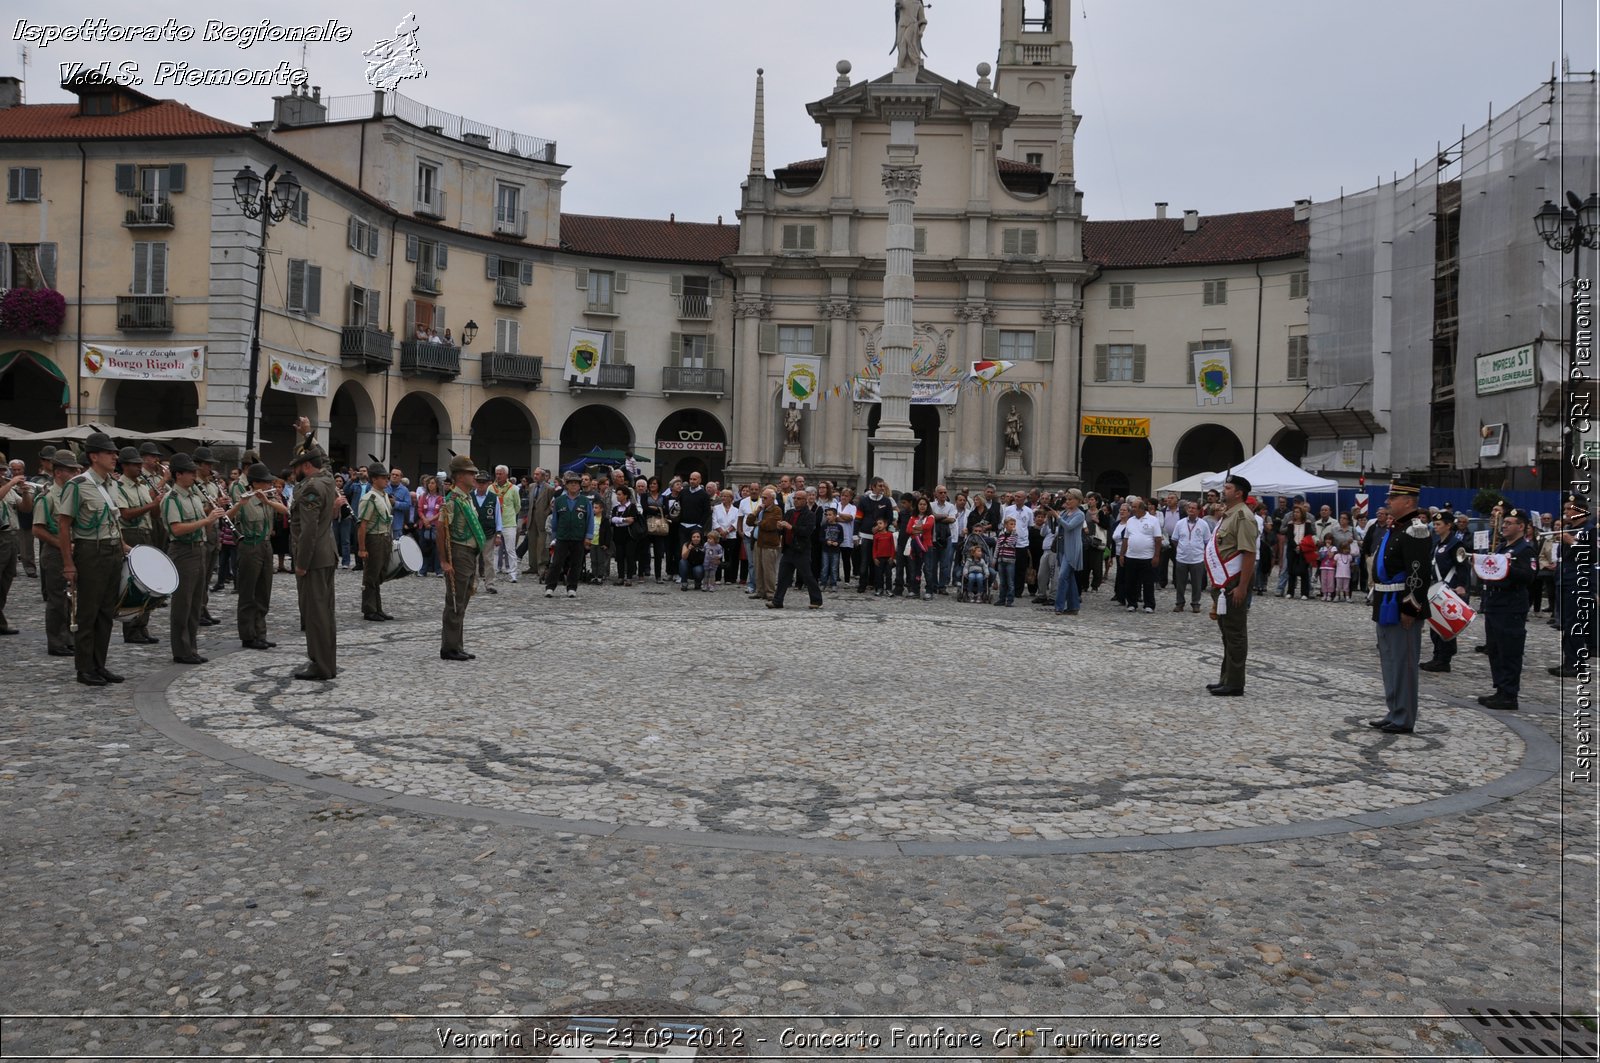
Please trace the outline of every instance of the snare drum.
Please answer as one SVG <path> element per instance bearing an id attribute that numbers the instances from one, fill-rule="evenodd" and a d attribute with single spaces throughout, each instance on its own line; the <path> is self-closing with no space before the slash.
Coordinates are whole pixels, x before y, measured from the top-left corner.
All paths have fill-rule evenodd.
<path id="1" fill-rule="evenodd" d="M 404 575 L 414 575 L 421 571 L 423 563 L 423 556 L 420 546 L 412 536 L 403 536 L 394 541 L 394 548 L 383 576 L 383 582 L 398 578 Z"/>
<path id="2" fill-rule="evenodd" d="M 126 558 L 122 592 L 116 610 L 117 619 L 130 619 L 150 610 L 166 606 L 168 598 L 178 589 L 179 577 L 177 568 L 165 554 L 152 546 L 141 545 L 132 547 Z"/>

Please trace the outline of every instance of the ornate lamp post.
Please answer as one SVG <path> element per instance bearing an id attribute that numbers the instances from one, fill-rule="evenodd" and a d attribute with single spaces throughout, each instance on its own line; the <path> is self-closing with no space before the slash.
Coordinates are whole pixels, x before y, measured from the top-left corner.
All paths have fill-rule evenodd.
<path id="1" fill-rule="evenodd" d="M 479 331 L 479 327 L 474 320 L 469 320 L 462 330 L 461 339 L 463 347 L 469 347 L 476 337 Z"/>
<path id="2" fill-rule="evenodd" d="M 258 261 L 257 280 L 250 351 L 246 417 L 246 450 L 254 449 L 259 377 L 261 314 L 268 229 L 270 225 L 281 221 L 298 202 L 301 189 L 300 181 L 290 172 L 286 172 L 273 183 L 278 168 L 275 163 L 262 178 L 247 165 L 237 173 L 233 182 L 234 194 L 244 216 L 261 221 L 260 236 L 257 252 Z"/>
<path id="3" fill-rule="evenodd" d="M 1569 296 L 1570 312 L 1568 331 L 1569 361 L 1574 357 L 1579 333 L 1579 288 L 1581 277 L 1582 249 L 1600 248 L 1600 194 L 1592 193 L 1583 201 L 1574 192 L 1566 191 L 1567 205 L 1559 207 L 1553 202 L 1547 200 L 1534 217 L 1534 227 L 1548 247 L 1563 254 L 1571 253 L 1573 257 L 1572 290 Z M 1563 473 L 1572 470 L 1573 450 L 1578 444 L 1569 425 L 1563 436 Z M 1567 402 L 1570 380 L 1563 372 L 1564 418 L 1571 411 L 1571 404 Z"/>

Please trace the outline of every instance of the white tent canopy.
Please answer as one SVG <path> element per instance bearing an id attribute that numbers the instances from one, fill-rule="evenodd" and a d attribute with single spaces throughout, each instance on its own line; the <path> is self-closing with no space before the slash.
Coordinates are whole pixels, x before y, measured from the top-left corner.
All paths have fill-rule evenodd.
<path id="1" fill-rule="evenodd" d="M 1216 478 L 1219 474 L 1208 472 L 1202 472 L 1156 489 L 1154 495 L 1163 495 L 1171 493 L 1180 495 L 1201 494 L 1207 489 L 1205 481 Z"/>
<path id="2" fill-rule="evenodd" d="M 1228 470 L 1206 476 L 1203 485 L 1204 489 L 1220 489 L 1228 474 L 1238 474 L 1251 482 L 1253 494 L 1258 496 L 1275 495 L 1291 496 L 1316 492 L 1334 492 L 1339 487 L 1337 481 L 1310 474 L 1286 459 L 1269 444 L 1250 458 Z"/>

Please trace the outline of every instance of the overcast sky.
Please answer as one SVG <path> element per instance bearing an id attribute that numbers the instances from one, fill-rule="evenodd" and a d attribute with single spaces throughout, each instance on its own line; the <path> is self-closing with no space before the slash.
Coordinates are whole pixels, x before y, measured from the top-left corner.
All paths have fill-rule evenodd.
<path id="1" fill-rule="evenodd" d="M 1369 187 L 1472 128 L 1535 89 L 1567 55 L 1574 72 L 1596 69 L 1596 4 L 1586 0 L 1072 0 L 1079 182 L 1092 218 L 1149 217 L 1157 200 L 1208 214 L 1280 206 Z M 562 206 L 569 212 L 732 222 L 748 161 L 755 70 L 766 68 L 768 168 L 821 154 L 818 132 L 803 106 L 832 92 L 837 60 L 850 59 L 858 82 L 892 68 L 893 0 L 626 0 L 557 4 L 541 0 L 468 0 L 417 9 L 425 79 L 400 86 L 405 95 L 477 121 L 559 141 L 559 161 L 571 166 Z M 59 63 L 137 62 L 151 95 L 175 97 L 216 116 L 243 123 L 270 118 L 272 89 L 155 86 L 156 64 L 164 60 L 208 67 L 300 65 L 299 45 L 204 43 L 196 5 L 151 1 L 132 7 L 97 2 L 25 5 L 34 24 L 104 17 L 115 22 L 177 20 L 198 30 L 193 43 L 32 45 L 28 101 L 61 101 Z M 416 0 L 342 0 L 338 5 L 283 0 L 242 9 L 282 24 L 319 23 L 335 10 L 351 41 L 307 45 L 307 66 L 325 96 L 368 93 L 362 51 L 392 31 Z M 972 83 L 977 63 L 997 59 L 1000 0 L 934 0 L 925 42 L 930 69 Z M 17 5 L 3 27 L 11 39 L 0 72 L 18 74 Z"/>

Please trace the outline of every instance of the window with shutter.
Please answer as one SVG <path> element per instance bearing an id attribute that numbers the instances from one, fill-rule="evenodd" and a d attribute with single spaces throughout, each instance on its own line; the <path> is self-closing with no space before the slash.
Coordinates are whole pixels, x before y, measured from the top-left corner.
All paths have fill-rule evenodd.
<path id="1" fill-rule="evenodd" d="M 1093 381 L 1098 382 L 1107 382 L 1109 374 L 1109 345 L 1099 344 L 1094 346 L 1094 358 Z"/>
<path id="2" fill-rule="evenodd" d="M 362 250 L 362 239 L 358 225 L 358 220 L 353 215 L 347 219 L 347 246 L 353 249 Z"/>
<path id="3" fill-rule="evenodd" d="M 590 271 L 586 269 L 580 268 L 575 270 L 575 287 L 579 290 L 587 290 L 589 286 L 589 277 Z"/>
<path id="4" fill-rule="evenodd" d="M 1007 229 L 1003 231 L 1002 253 L 1008 255 L 1020 254 L 1020 229 Z"/>
<path id="5" fill-rule="evenodd" d="M 784 224 L 782 232 L 782 250 L 787 251 L 807 251 L 814 250 L 816 246 L 816 229 L 815 225 L 791 224 Z"/>
<path id="6" fill-rule="evenodd" d="M 413 339 L 417 336 L 418 315 L 417 300 L 407 300 L 405 304 L 404 323 L 404 334 L 402 338 L 407 341 Z"/>
<path id="7" fill-rule="evenodd" d="M 420 252 L 420 241 L 418 237 L 414 235 L 406 235 L 405 257 L 408 262 L 417 262 Z"/>
<path id="8" fill-rule="evenodd" d="M 13 287 L 11 255 L 10 246 L 4 243 L 0 243 L 0 290 L 5 290 Z M 137 257 L 136 259 L 136 272 L 137 270 Z"/>
<path id="9" fill-rule="evenodd" d="M 519 324 L 516 320 L 500 318 L 496 322 L 496 338 L 494 350 L 499 353 L 512 354 L 519 354 Z"/>
<path id="10" fill-rule="evenodd" d="M 186 189 L 186 164 L 178 163 L 167 166 L 167 186 L 169 191 L 173 193 L 183 193 Z M 306 198 L 307 194 L 302 191 L 302 199 Z"/>
<path id="11" fill-rule="evenodd" d="M 490 254 L 485 256 L 485 261 L 486 279 L 498 280 L 500 276 L 500 259 L 495 255 Z"/>
<path id="12" fill-rule="evenodd" d="M 1132 380 L 1136 383 L 1144 383 L 1146 378 L 1146 346 L 1142 345 L 1133 345 L 1133 369 Z"/>
<path id="13" fill-rule="evenodd" d="M 626 364 L 627 353 L 626 346 L 626 332 L 622 330 L 610 332 L 605 354 L 610 355 L 606 360 L 614 364 Z"/>
<path id="14" fill-rule="evenodd" d="M 321 272 L 320 266 L 308 265 L 306 269 L 305 280 L 305 312 L 307 316 L 314 317 L 320 316 Z"/>
<path id="15" fill-rule="evenodd" d="M 801 326 L 779 325 L 777 329 L 778 348 L 777 353 L 785 355 L 810 355 L 814 353 L 816 330 L 814 326 Z"/>
<path id="16" fill-rule="evenodd" d="M 382 327 L 381 303 L 382 293 L 374 289 L 366 291 L 367 299 L 367 305 L 365 325 L 370 328 L 377 329 Z"/>
<path id="17" fill-rule="evenodd" d="M 136 167 L 132 164 L 115 164 L 114 188 L 117 193 L 130 196 L 136 194 Z"/>
<path id="18" fill-rule="evenodd" d="M 1308 297 L 1309 285 L 1309 278 L 1308 271 L 1298 271 L 1290 274 L 1289 293 L 1289 299 L 1304 299 Z"/>
<path id="19" fill-rule="evenodd" d="M 1225 305 L 1227 301 L 1227 279 L 1204 281 L 1203 300 L 1203 305 Z"/>
<path id="20" fill-rule="evenodd" d="M 763 322 L 758 325 L 758 339 L 757 343 L 758 353 L 765 354 L 777 354 L 779 346 L 778 326 L 771 323 Z"/>
<path id="21" fill-rule="evenodd" d="M 443 243 L 435 243 L 435 259 L 437 268 L 442 272 L 447 268 L 448 254 L 448 246 Z"/>
<path id="22" fill-rule="evenodd" d="M 925 227 L 916 227 L 914 230 L 913 252 L 917 254 L 925 254 L 927 245 L 927 232 Z"/>
<path id="23" fill-rule="evenodd" d="M 675 367 L 681 364 L 684 336 L 680 333 L 670 333 L 669 356 L 669 365 Z"/>
<path id="24" fill-rule="evenodd" d="M 302 225 L 309 224 L 309 193 L 302 189 L 295 203 L 291 208 L 290 215 L 291 219 Z"/>
<path id="25" fill-rule="evenodd" d="M 289 259 L 287 265 L 287 294 L 286 309 L 292 312 L 303 312 L 305 305 L 306 261 L 297 259 Z"/>
<path id="26" fill-rule="evenodd" d="M 134 246 L 135 261 L 133 289 L 132 294 L 139 295 L 159 296 L 166 294 L 166 283 L 165 279 L 167 244 L 163 242 L 136 242 Z"/>
<path id="27" fill-rule="evenodd" d="M 1133 309 L 1135 304 L 1135 285 L 1131 283 L 1112 283 L 1109 288 L 1109 305 L 1111 309 Z"/>
<path id="28" fill-rule="evenodd" d="M 367 238 L 366 253 L 369 257 L 377 257 L 378 251 L 378 228 L 374 225 L 368 225 L 366 234 Z"/>
<path id="29" fill-rule="evenodd" d="M 1050 330 L 1042 330 L 1035 333 L 1034 346 L 1034 352 L 1035 360 L 1039 362 L 1054 362 L 1054 332 Z"/>
<path id="30" fill-rule="evenodd" d="M 366 289 L 350 283 L 347 287 L 346 327 L 357 328 L 364 328 L 368 325 L 367 316 Z"/>
<path id="31" fill-rule="evenodd" d="M 38 202 L 41 198 L 41 169 L 36 167 L 16 167 L 8 169 L 8 202 Z"/>
<path id="32" fill-rule="evenodd" d="M 1096 380 L 1109 383 L 1130 382 L 1143 382 L 1142 347 L 1130 344 L 1111 344 L 1096 347 Z"/>
<path id="33" fill-rule="evenodd" d="M 534 278 L 534 264 L 532 260 L 525 259 L 520 261 L 520 281 L 523 286 L 532 286 Z"/>
<path id="34" fill-rule="evenodd" d="M 629 274 L 623 271 L 619 271 L 614 274 L 613 281 L 613 289 L 616 294 L 626 294 L 628 290 Z"/>
<path id="35" fill-rule="evenodd" d="M 56 286 L 57 252 L 57 243 L 51 242 L 38 245 L 38 259 L 44 287 L 54 290 Z"/>
<path id="36" fill-rule="evenodd" d="M 812 354 L 817 355 L 828 355 L 829 349 L 830 327 L 824 325 L 814 326 L 812 334 L 813 345 Z"/>
<path id="37" fill-rule="evenodd" d="M 707 337 L 703 335 L 680 335 L 678 339 L 679 356 L 677 364 L 687 369 L 697 369 L 702 370 L 707 367 Z"/>
<path id="38" fill-rule="evenodd" d="M 1035 344 L 1038 334 L 1032 331 L 1003 330 L 999 331 L 999 359 L 1007 361 L 1034 361 L 1036 352 Z"/>
<path id="39" fill-rule="evenodd" d="M 1308 335 L 1292 335 L 1288 338 L 1287 379 L 1291 381 L 1303 381 L 1307 379 L 1308 373 L 1308 358 L 1309 346 Z"/>

